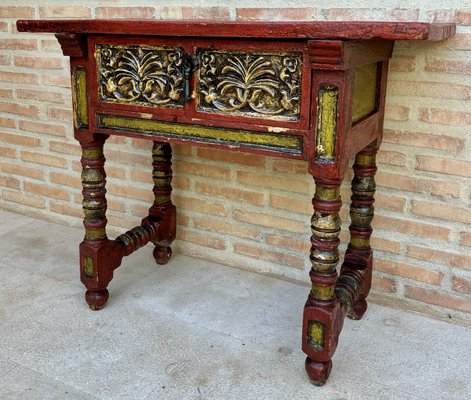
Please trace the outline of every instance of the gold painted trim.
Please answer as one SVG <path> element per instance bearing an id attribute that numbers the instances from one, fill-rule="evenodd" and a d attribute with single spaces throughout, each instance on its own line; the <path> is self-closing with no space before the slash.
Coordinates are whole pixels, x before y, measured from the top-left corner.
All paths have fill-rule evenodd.
<path id="1" fill-rule="evenodd" d="M 310 320 L 308 321 L 307 338 L 307 342 L 310 346 L 320 350 L 325 347 L 325 326 L 322 322 Z"/>
<path id="2" fill-rule="evenodd" d="M 72 73 L 72 89 L 74 112 L 74 127 L 78 129 L 88 128 L 88 101 L 87 94 L 86 75 L 86 71 L 84 67 L 78 66 L 73 68 Z"/>
<path id="3" fill-rule="evenodd" d="M 370 64 L 360 67 L 355 70 L 354 89 L 352 103 L 352 124 L 367 116 L 376 110 L 377 87 L 378 73 L 378 68 L 376 63 Z"/>
<path id="4" fill-rule="evenodd" d="M 325 287 L 321 286 L 313 286 L 311 290 L 311 293 L 314 298 L 318 300 L 326 300 L 326 301 L 334 298 L 335 297 L 334 292 L 334 286 L 329 286 Z"/>
<path id="5" fill-rule="evenodd" d="M 88 256 L 84 256 L 83 258 L 84 272 L 85 276 L 90 277 L 88 278 L 93 278 L 94 272 L 94 261 L 92 257 Z"/>
<path id="6" fill-rule="evenodd" d="M 145 134 L 155 134 L 159 136 L 179 138 L 201 142 L 225 143 L 231 145 L 262 148 L 294 154 L 302 154 L 303 142 L 302 137 L 291 135 L 257 133 L 243 130 L 235 130 L 197 125 L 190 125 L 163 121 L 151 120 L 136 118 L 97 114 L 97 127 L 110 129 L 134 131 L 141 132 Z"/>
<path id="7" fill-rule="evenodd" d="M 90 240 L 98 240 L 105 239 L 106 237 L 106 231 L 103 227 L 103 229 L 95 230 L 87 229 L 85 233 L 85 239 Z"/>
<path id="8" fill-rule="evenodd" d="M 370 239 L 363 239 L 355 237 L 352 236 L 350 240 L 350 244 L 355 247 L 358 248 L 369 248 L 370 246 Z"/>
<path id="9" fill-rule="evenodd" d="M 321 161 L 333 162 L 335 159 L 335 149 L 337 121 L 338 88 L 333 87 L 320 87 L 318 94 L 317 121 L 316 130 L 316 160 Z"/>
<path id="10" fill-rule="evenodd" d="M 83 158 L 88 159 L 99 159 L 104 155 L 102 147 L 98 147 L 96 148 L 83 148 L 82 150 L 82 154 Z"/>
<path id="11" fill-rule="evenodd" d="M 374 154 L 359 154 L 356 156 L 355 163 L 355 164 L 362 165 L 362 166 L 375 165 L 376 159 L 376 155 Z"/>
<path id="12" fill-rule="evenodd" d="M 315 196 L 319 198 L 333 200 L 339 198 L 340 194 L 340 187 L 328 188 L 320 186 L 316 186 L 315 191 Z"/>

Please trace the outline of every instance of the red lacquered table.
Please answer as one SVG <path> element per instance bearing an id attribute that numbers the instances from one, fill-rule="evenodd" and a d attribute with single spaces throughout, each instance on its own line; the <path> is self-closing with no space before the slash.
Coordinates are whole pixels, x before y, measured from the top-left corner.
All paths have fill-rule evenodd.
<path id="1" fill-rule="evenodd" d="M 381 143 L 388 64 L 395 40 L 443 40 L 455 34 L 454 24 L 367 22 L 237 22 L 125 20 L 24 20 L 17 23 L 18 31 L 55 33 L 65 55 L 70 57 L 73 99 L 75 137 L 82 146 L 82 173 L 85 237 L 80 246 L 81 279 L 87 289 L 85 298 L 92 310 L 102 309 L 108 298 L 107 287 L 122 259 L 150 241 L 155 244 L 154 257 L 158 264 L 168 263 L 176 229 L 176 210 L 171 201 L 171 143 L 183 143 L 308 161 L 308 172 L 314 177 L 316 188 L 313 203 L 310 277 L 313 285 L 304 308 L 302 347 L 307 356 L 306 369 L 312 383 L 322 386 L 327 380 L 345 316 L 361 319 L 367 308 L 366 298 L 370 289 L 373 263 L 370 241 L 375 189 L 375 155 Z M 105 162 L 103 146 L 110 134 L 153 140 L 153 157 L 154 203 L 140 225 L 110 241 L 106 233 Z M 351 157 L 355 157 L 350 212 L 350 240 L 339 274 L 340 187 Z"/>

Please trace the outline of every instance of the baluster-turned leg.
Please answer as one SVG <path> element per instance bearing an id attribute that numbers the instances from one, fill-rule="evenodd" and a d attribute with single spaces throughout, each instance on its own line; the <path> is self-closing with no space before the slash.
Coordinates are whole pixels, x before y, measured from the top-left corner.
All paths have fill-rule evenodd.
<path id="1" fill-rule="evenodd" d="M 80 246 L 80 256 L 81 280 L 87 289 L 85 298 L 91 309 L 96 310 L 103 308 L 109 297 L 107 286 L 113 276 L 113 271 L 121 262 L 121 252 L 117 249 L 116 242 L 108 240 L 106 232 L 106 211 L 107 205 L 105 195 L 106 176 L 104 168 L 105 160 L 103 153 L 103 147 L 106 137 L 102 137 L 99 141 L 82 143 L 82 157 L 81 161 L 83 169 L 82 174 L 84 223 L 85 229 L 85 237 Z"/>
<path id="2" fill-rule="evenodd" d="M 171 184 L 172 178 L 172 165 L 171 161 L 172 157 L 172 150 L 169 143 L 161 142 L 154 142 L 152 153 L 153 159 L 154 203 L 149 211 L 149 217 L 143 220 L 142 224 L 145 225 L 149 221 L 153 222 L 158 221 L 159 225 L 158 231 L 156 237 L 152 241 L 155 246 L 153 254 L 155 259 L 158 264 L 166 264 L 169 260 L 172 253 L 170 245 L 175 238 L 176 232 L 176 209 L 171 200 L 171 196 L 172 188 Z"/>
<path id="3" fill-rule="evenodd" d="M 316 192 L 313 200 L 314 212 L 312 219 L 311 256 L 312 268 L 310 272 L 312 288 L 304 309 L 303 328 L 303 350 L 308 356 L 306 360 L 306 370 L 312 382 L 317 385 L 323 385 L 329 376 L 332 365 L 331 359 L 337 346 L 338 336 L 342 328 L 344 316 L 342 307 L 335 297 L 334 289 L 337 278 L 336 268 L 339 260 L 339 236 L 341 228 L 341 221 L 339 215 L 339 211 L 341 207 L 340 190 L 340 180 L 329 181 L 316 178 Z"/>
<path id="4" fill-rule="evenodd" d="M 377 170 L 375 160 L 377 149 L 375 141 L 357 154 L 353 167 L 354 175 L 352 182 L 352 193 L 350 210 L 351 224 L 349 228 L 351 237 L 342 267 L 336 291 L 337 295 L 346 306 L 348 310 L 347 315 L 351 318 L 357 320 L 362 318 L 367 308 L 366 298 L 371 288 L 371 284 L 373 261 L 373 253 L 369 243 L 372 232 L 371 223 L 374 216 L 374 196 L 376 187 L 374 177 Z"/>

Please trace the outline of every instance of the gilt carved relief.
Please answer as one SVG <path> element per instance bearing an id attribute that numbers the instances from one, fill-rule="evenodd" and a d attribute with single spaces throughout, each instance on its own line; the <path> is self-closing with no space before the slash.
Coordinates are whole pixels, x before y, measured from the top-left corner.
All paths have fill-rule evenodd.
<path id="1" fill-rule="evenodd" d="M 95 56 L 97 64 L 98 84 L 99 101 L 171 108 L 183 108 L 184 102 L 184 51 L 180 48 L 137 45 L 106 45 L 98 44 L 96 47 Z"/>
<path id="2" fill-rule="evenodd" d="M 203 49 L 197 49 L 197 63 L 199 67 L 198 84 L 197 89 L 198 107 L 200 111 L 240 115 L 256 117 L 295 120 L 299 119 L 300 113 L 301 77 L 302 69 L 302 54 L 298 53 L 285 54 L 273 53 L 251 53 L 215 51 Z"/>

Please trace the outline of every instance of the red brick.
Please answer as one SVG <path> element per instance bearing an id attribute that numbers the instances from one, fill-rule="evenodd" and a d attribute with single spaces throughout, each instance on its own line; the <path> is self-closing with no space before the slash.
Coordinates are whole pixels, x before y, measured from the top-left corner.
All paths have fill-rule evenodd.
<path id="1" fill-rule="evenodd" d="M 471 302 L 467 299 L 460 298 L 456 297 L 440 292 L 436 290 L 431 290 L 423 288 L 406 285 L 405 290 L 405 296 L 410 299 L 417 300 L 429 304 L 469 313 L 471 312 Z"/>
<path id="2" fill-rule="evenodd" d="M 412 201 L 412 212 L 417 215 L 424 216 L 452 221 L 461 222 L 467 224 L 471 224 L 471 209 L 467 208 L 462 208 L 450 206 L 450 204 L 446 202 L 438 202 L 416 201 Z"/>
<path id="3" fill-rule="evenodd" d="M 53 135 L 56 136 L 66 136 L 66 130 L 64 126 L 34 121 L 20 120 L 19 123 L 19 129 L 30 132 L 34 132 Z"/>
<path id="4" fill-rule="evenodd" d="M 17 97 L 23 99 L 30 99 L 37 100 L 43 102 L 64 103 L 64 99 L 62 94 L 54 92 L 48 91 L 26 90 L 22 89 L 17 89 Z"/>
<path id="5" fill-rule="evenodd" d="M 0 98 L 8 99 L 12 99 L 13 97 L 13 90 L 9 89 L 1 89 L 0 87 Z"/>
<path id="6" fill-rule="evenodd" d="M 457 23 L 458 23 L 462 25 L 471 25 L 471 9 L 464 9 L 466 10 L 461 10 L 457 12 L 457 19 L 456 17 Z"/>
<path id="7" fill-rule="evenodd" d="M 235 236 L 253 240 L 260 240 L 261 235 L 257 229 L 238 225 L 224 221 L 216 220 L 210 218 L 204 217 L 194 217 L 193 222 L 196 229 L 202 230 L 221 233 L 227 235 Z"/>
<path id="8" fill-rule="evenodd" d="M 30 206 L 32 207 L 44 209 L 45 207 L 45 203 L 44 199 L 39 196 L 37 196 L 30 194 L 26 194 L 10 191 L 4 190 L 2 196 L 4 200 Z"/>
<path id="9" fill-rule="evenodd" d="M 450 9 L 444 9 L 440 10 L 433 10 L 427 11 L 428 19 L 428 21 L 436 23 L 451 23 L 456 22 L 456 10 Z"/>
<path id="10" fill-rule="evenodd" d="M 404 154 L 395 151 L 381 150 L 378 152 L 377 159 L 378 163 L 386 164 L 396 166 L 406 166 L 407 160 L 407 156 Z"/>
<path id="11" fill-rule="evenodd" d="M 20 158 L 24 161 L 50 166 L 62 168 L 67 168 L 67 163 L 65 159 L 61 157 L 53 156 L 39 153 L 35 153 L 26 151 L 22 151 Z"/>
<path id="12" fill-rule="evenodd" d="M 466 85 L 424 81 L 417 82 L 413 81 L 404 81 L 390 80 L 388 83 L 388 95 L 395 95 L 413 97 L 426 97 L 433 98 L 454 99 L 467 100 L 471 98 L 471 87 Z"/>
<path id="13" fill-rule="evenodd" d="M 299 269 L 304 269 L 304 259 L 284 253 L 269 250 L 243 244 L 236 243 L 234 246 L 234 252 L 240 254 L 248 256 L 254 258 L 258 260 L 262 260 L 267 261 L 271 263 L 275 263 Z"/>
<path id="14" fill-rule="evenodd" d="M 39 78 L 37 74 L 28 73 L 24 73 L 10 72 L 0 71 L 0 81 L 3 81 L 11 83 L 13 83 L 37 84 L 39 82 Z"/>
<path id="15" fill-rule="evenodd" d="M 9 118 L 0 117 L 0 126 L 10 128 L 15 128 L 16 126 L 16 124 L 15 119 Z"/>
<path id="16" fill-rule="evenodd" d="M 409 118 L 409 112 L 410 112 L 409 108 L 404 106 L 392 105 L 386 104 L 385 111 L 385 118 L 386 120 L 395 121 L 407 121 Z"/>
<path id="17" fill-rule="evenodd" d="M 402 277 L 414 280 L 423 282 L 434 285 L 440 285 L 443 279 L 444 275 L 442 272 L 437 272 L 432 270 L 411 265 L 405 263 L 386 260 L 376 257 L 375 260 L 375 270 L 392 275 L 402 276 Z"/>
<path id="18" fill-rule="evenodd" d="M 41 41 L 41 50 L 48 52 L 53 52 L 62 54 L 62 50 L 60 45 L 57 40 L 51 39 L 52 40 L 45 39 Z"/>
<path id="19" fill-rule="evenodd" d="M 221 179 L 229 179 L 230 175 L 230 169 L 226 167 L 222 167 L 209 165 L 177 160 L 179 161 L 174 161 L 173 167 L 176 172 L 181 173 L 185 173 L 200 176 Z"/>
<path id="20" fill-rule="evenodd" d="M 12 177 L 6 176 L 0 176 L 0 187 L 6 187 L 15 189 L 19 189 L 20 187 L 20 181 L 17 179 Z"/>
<path id="21" fill-rule="evenodd" d="M 10 58 L 5 55 L 1 55 L 0 53 L 0 65 L 10 65 Z"/>
<path id="22" fill-rule="evenodd" d="M 69 200 L 69 194 L 66 190 L 58 189 L 54 188 L 47 184 L 39 184 L 28 182 L 24 182 L 24 191 L 34 193 L 41 195 L 54 198 L 61 200 Z"/>
<path id="23" fill-rule="evenodd" d="M 312 20 L 316 18 L 317 13 L 317 9 L 308 7 L 302 8 L 288 8 L 284 7 L 282 8 L 238 8 L 236 11 L 236 18 L 239 20 L 266 20 L 275 21 L 277 20 L 282 21 L 305 20 Z"/>
<path id="24" fill-rule="evenodd" d="M 43 171 L 37 168 L 33 168 L 20 165 L 16 164 L 6 163 L 0 163 L 0 170 L 4 173 L 12 174 L 20 176 L 24 176 L 40 180 L 44 179 L 44 175 Z"/>
<path id="25" fill-rule="evenodd" d="M 364 8 L 331 8 L 326 11 L 328 20 L 343 21 L 355 20 L 392 21 L 417 21 L 419 14 L 419 10 L 410 8 L 410 9 Z"/>
<path id="26" fill-rule="evenodd" d="M 60 58 L 46 57 L 21 56 L 20 56 L 14 56 L 14 65 L 20 67 L 36 68 L 57 69 L 62 69 L 62 61 Z"/>
<path id="27" fill-rule="evenodd" d="M 20 146 L 36 147 L 40 146 L 41 143 L 39 139 L 32 137 L 24 136 L 16 134 L 11 134 L 0 132 L 0 141 L 1 141 Z"/>
<path id="28" fill-rule="evenodd" d="M 374 250 L 378 250 L 392 253 L 397 254 L 399 254 L 401 249 L 401 243 L 397 242 L 397 241 L 381 238 L 374 235 L 371 238 L 371 245 Z"/>
<path id="29" fill-rule="evenodd" d="M 384 129 L 384 142 L 392 143 L 409 147 L 411 146 L 456 152 L 460 152 L 464 149 L 465 143 L 464 139 L 451 136 L 431 134 L 418 132 L 403 131 Z"/>
<path id="30" fill-rule="evenodd" d="M 177 232 L 177 239 L 203 246 L 218 250 L 224 250 L 226 247 L 224 241 L 213 237 L 208 236 L 207 234 L 203 234 L 180 229 Z"/>
<path id="31" fill-rule="evenodd" d="M 33 7 L 23 7 L 7 6 L 3 6 L 1 7 L 0 8 L 0 17 L 5 18 L 29 18 L 34 17 L 34 15 L 35 11 Z"/>
<path id="32" fill-rule="evenodd" d="M 81 179 L 79 175 L 73 175 L 62 173 L 55 172 L 51 172 L 49 176 L 50 181 L 57 184 L 62 185 L 68 186 L 76 188 L 81 188 L 82 186 Z"/>
<path id="33" fill-rule="evenodd" d="M 269 203 L 271 207 L 304 214 L 311 216 L 313 213 L 313 208 L 311 200 L 308 198 L 302 200 L 291 197 L 284 196 L 273 194 L 270 195 Z"/>
<path id="34" fill-rule="evenodd" d="M 39 14 L 41 18 L 92 18 L 91 9 L 87 7 L 75 6 L 53 6 L 49 7 L 39 7 Z"/>
<path id="35" fill-rule="evenodd" d="M 254 172 L 239 171 L 237 175 L 237 180 L 244 185 L 251 185 L 260 187 L 277 189 L 304 194 L 311 194 L 310 187 L 305 181 L 297 179 L 291 179 L 277 175 L 271 175 Z"/>
<path id="36" fill-rule="evenodd" d="M 16 158 L 16 152 L 15 148 L 8 147 L 4 147 L 0 146 L 0 155 L 1 157 Z"/>
<path id="37" fill-rule="evenodd" d="M 53 152 L 78 156 L 80 156 L 82 152 L 81 153 L 81 148 L 78 142 L 68 143 L 52 141 L 50 141 L 49 144 L 49 149 Z"/>
<path id="38" fill-rule="evenodd" d="M 422 178 L 418 179 L 413 177 L 391 174 L 384 172 L 379 172 L 376 177 L 376 181 L 379 186 L 421 193 L 431 193 L 432 195 L 445 197 L 450 196 L 457 198 L 460 196 L 460 185 L 456 183 L 426 178 Z"/>
<path id="39" fill-rule="evenodd" d="M 274 172 L 278 172 L 290 174 L 294 174 L 303 175 L 307 174 L 308 170 L 308 163 L 305 161 L 290 160 L 278 159 L 274 159 L 273 162 L 272 168 Z"/>
<path id="40" fill-rule="evenodd" d="M 416 169 L 445 174 L 461 176 L 467 177 L 471 177 L 471 162 L 462 160 L 457 160 L 446 158 L 442 158 L 427 156 L 417 156 L 417 165 Z"/>
<path id="41" fill-rule="evenodd" d="M 461 238 L 460 243 L 462 246 L 466 246 L 471 247 L 471 232 L 461 232 Z"/>
<path id="42" fill-rule="evenodd" d="M 429 123 L 447 125 L 462 126 L 471 125 L 471 112 L 461 111 L 457 111 L 441 109 L 431 108 L 420 108 L 420 120 Z"/>
<path id="43" fill-rule="evenodd" d="M 42 80 L 43 84 L 53 86 L 63 87 L 67 88 L 71 87 L 71 82 L 70 75 L 57 74 L 51 75 L 47 74 L 43 74 L 42 76 Z"/>
<path id="44" fill-rule="evenodd" d="M 0 112 L 4 112 L 9 113 L 23 115 L 33 117 L 38 117 L 39 111 L 38 107 L 31 105 L 25 105 L 13 103 L 10 103 L 0 102 Z"/>
<path id="45" fill-rule="evenodd" d="M 4 32 L 8 31 L 8 23 L 6 22 L 0 21 L 0 32 Z"/>
<path id="46" fill-rule="evenodd" d="M 451 230 L 442 226 L 432 225 L 414 221 L 392 217 L 387 217 L 380 215 L 376 215 L 373 221 L 373 226 L 375 229 L 379 229 L 391 232 L 398 232 L 398 233 L 415 235 L 426 238 L 430 238 L 436 240 L 443 240 L 448 241 Z"/>
<path id="47" fill-rule="evenodd" d="M 219 216 L 227 216 L 227 211 L 223 204 L 221 203 L 212 202 L 180 195 L 175 195 L 172 199 L 177 206 L 187 210 L 194 211 L 206 214 L 214 215 Z"/>
<path id="48" fill-rule="evenodd" d="M 203 194 L 212 196 L 217 197 L 221 197 L 233 200 L 245 202 L 251 204 L 262 205 L 264 197 L 263 193 L 245 190 L 239 188 L 224 186 L 203 182 L 196 182 L 196 191 Z"/>
<path id="49" fill-rule="evenodd" d="M 207 7 L 182 7 L 182 14 L 185 19 L 196 19 L 219 20 L 230 20 L 230 12 L 228 7 L 224 7 L 216 6 L 211 7 L 205 6 Z"/>
<path id="50" fill-rule="evenodd" d="M 471 61 L 465 60 L 458 60 L 436 59 L 428 59 L 426 62 L 425 70 L 431 72 L 440 72 L 456 74 L 471 74 Z"/>
<path id="51" fill-rule="evenodd" d="M 72 110 L 68 109 L 52 108 L 51 106 L 47 111 L 47 116 L 50 118 L 63 121 L 71 121 L 72 119 Z"/>
<path id="52" fill-rule="evenodd" d="M 153 18 L 155 14 L 155 10 L 154 7 L 96 7 L 96 14 L 97 18 L 111 19 L 120 18 L 127 18 L 131 19 L 136 18 L 140 18 L 144 19 Z"/>
<path id="53" fill-rule="evenodd" d="M 439 263 L 449 266 L 467 269 L 471 269 L 471 256 L 462 253 L 460 254 L 454 253 L 428 248 L 412 245 L 408 246 L 407 254 L 409 257 L 417 259 L 422 260 Z"/>
<path id="54" fill-rule="evenodd" d="M 395 56 L 395 55 L 391 58 L 389 67 L 391 71 L 402 72 L 411 72 L 415 70 L 416 68 L 416 57 L 414 56 Z"/>
<path id="55" fill-rule="evenodd" d="M 243 210 L 234 210 L 233 215 L 234 219 L 241 222 L 249 223 L 255 225 L 259 225 L 271 228 L 292 232 L 305 233 L 307 229 L 305 222 L 298 221 L 288 218 L 280 217 L 269 214 L 254 212 L 247 211 Z"/>
<path id="56" fill-rule="evenodd" d="M 463 292 L 461 293 L 471 294 L 471 280 L 455 276 L 453 276 L 452 287 L 454 291 Z"/>
<path id="57" fill-rule="evenodd" d="M 450 39 L 446 41 L 447 48 L 448 48 L 452 50 L 461 50 L 466 51 L 471 49 L 471 35 L 469 34 L 460 33 L 456 33 L 455 36 Z"/>
<path id="58" fill-rule="evenodd" d="M 83 212 L 81 208 L 79 207 L 70 206 L 65 204 L 57 203 L 53 201 L 50 201 L 49 205 L 49 209 L 53 212 L 60 214 L 62 216 L 66 215 L 81 219 L 83 218 Z"/>
<path id="59" fill-rule="evenodd" d="M 151 190 L 144 190 L 140 189 L 130 186 L 128 182 L 122 182 L 124 184 L 108 183 L 107 187 L 109 195 L 114 195 L 131 199 L 142 200 L 150 203 L 154 200 L 154 196 Z"/>
<path id="60" fill-rule="evenodd" d="M 406 200 L 405 198 L 385 195 L 377 192 L 375 195 L 375 203 L 379 209 L 386 209 L 400 212 L 404 211 Z"/>
<path id="61" fill-rule="evenodd" d="M 271 245 L 284 248 L 295 251 L 304 253 L 308 256 L 311 246 L 310 242 L 307 237 L 306 240 L 302 240 L 296 239 L 290 236 L 285 236 L 274 234 L 268 234 L 266 237 L 266 242 Z"/>
<path id="62" fill-rule="evenodd" d="M 229 163 L 234 164 L 238 164 L 246 166 L 259 167 L 261 168 L 265 166 L 265 162 L 266 158 L 263 156 L 254 155 L 250 154 L 239 153 L 214 149 L 197 148 L 197 156 L 205 159 Z"/>
<path id="63" fill-rule="evenodd" d="M 0 49 L 7 50 L 37 50 L 37 41 L 34 39 L 0 39 Z"/>
<path id="64" fill-rule="evenodd" d="M 395 293 L 397 289 L 396 287 L 396 283 L 394 280 L 380 276 L 376 274 L 374 274 L 372 280 L 372 288 L 373 290 L 377 290 L 383 292 L 391 293 Z"/>

